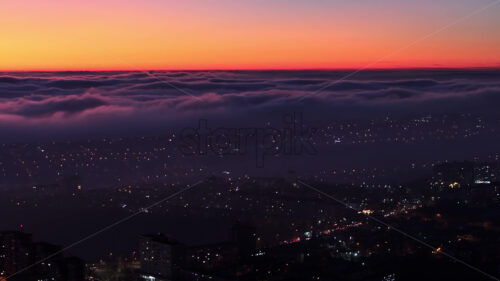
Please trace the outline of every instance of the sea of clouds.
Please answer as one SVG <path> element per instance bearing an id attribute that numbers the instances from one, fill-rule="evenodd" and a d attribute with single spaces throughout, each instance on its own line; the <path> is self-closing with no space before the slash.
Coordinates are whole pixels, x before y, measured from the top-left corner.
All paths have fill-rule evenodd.
<path id="1" fill-rule="evenodd" d="M 477 113 L 496 117 L 500 103 L 500 70 L 484 70 L 394 70 L 364 71 L 343 79 L 350 71 L 177 71 L 125 72 L 34 72 L 0 73 L 0 127 L 2 139 L 74 133 L 99 134 L 154 130 L 185 126 L 200 118 L 219 120 L 241 125 L 260 124 L 272 117 L 298 111 L 308 114 L 311 120 L 330 119 L 368 118 L 375 115 L 420 115 L 440 113 Z"/>

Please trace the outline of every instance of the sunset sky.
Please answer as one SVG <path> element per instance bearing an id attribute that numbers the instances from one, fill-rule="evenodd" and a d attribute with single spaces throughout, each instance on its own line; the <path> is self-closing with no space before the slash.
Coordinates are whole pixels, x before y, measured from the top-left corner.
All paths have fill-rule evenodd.
<path id="1" fill-rule="evenodd" d="M 472 13 L 497 0 L 334 0 L 185 0 L 181 1 L 159 0 L 44 0 L 18 0 L 0 2 L 0 70 L 131 70 L 154 69 L 262 69 L 359 68 L 371 63 Z M 375 68 L 450 67 L 500 67 L 500 5 L 495 5 L 401 51 L 370 67 Z"/>

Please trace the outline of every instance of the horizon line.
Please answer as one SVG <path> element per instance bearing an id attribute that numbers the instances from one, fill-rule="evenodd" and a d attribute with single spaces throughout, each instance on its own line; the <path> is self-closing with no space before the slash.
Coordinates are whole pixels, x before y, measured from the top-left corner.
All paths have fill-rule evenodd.
<path id="1" fill-rule="evenodd" d="M 0 73 L 16 73 L 39 72 L 55 72 L 53 73 L 62 72 L 137 72 L 144 71 L 149 72 L 184 71 L 188 72 L 207 71 L 355 71 L 360 69 L 358 68 L 162 68 L 140 69 L 121 69 L 104 68 L 102 69 L 31 69 L 19 70 L 21 69 L 8 70 L 0 69 Z M 487 66 L 449 67 L 444 66 L 434 67 L 377 67 L 362 69 L 365 71 L 380 71 L 387 70 L 385 71 L 396 70 L 500 70 L 500 65 L 498 66 Z"/>

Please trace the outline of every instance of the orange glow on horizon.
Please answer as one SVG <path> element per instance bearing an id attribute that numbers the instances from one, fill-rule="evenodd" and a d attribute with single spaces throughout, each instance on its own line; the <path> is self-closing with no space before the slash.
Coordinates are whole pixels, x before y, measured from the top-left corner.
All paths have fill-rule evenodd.
<path id="1" fill-rule="evenodd" d="M 278 9 L 272 10 L 272 4 L 236 3 L 224 0 L 213 0 L 221 5 L 214 6 L 194 0 L 183 2 L 146 0 L 142 3 L 112 0 L 97 2 L 76 0 L 73 4 L 59 0 L 49 0 L 43 3 L 29 0 L 2 3 L 0 14 L 0 26 L 9 27 L 0 31 L 0 71 L 142 70 L 244 70 L 267 69 L 337 69 L 440 68 L 500 67 L 500 34 L 496 28 L 500 23 L 494 12 L 488 12 L 454 28 L 405 48 L 414 41 L 445 25 L 478 5 L 464 4 L 448 13 L 433 15 L 435 7 L 406 3 L 394 4 L 401 15 L 379 7 L 374 10 L 374 4 L 344 3 L 340 13 L 337 7 L 324 7 L 325 11 L 319 9 L 306 10 L 305 2 L 289 4 L 291 10 L 286 13 Z M 326 8 L 330 8 L 335 14 L 330 16 Z"/>

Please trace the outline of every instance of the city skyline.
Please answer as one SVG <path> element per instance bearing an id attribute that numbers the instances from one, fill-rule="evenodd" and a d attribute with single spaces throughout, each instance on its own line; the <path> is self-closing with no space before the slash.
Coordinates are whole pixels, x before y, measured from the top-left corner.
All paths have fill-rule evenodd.
<path id="1" fill-rule="evenodd" d="M 45 0 L 21 0 L 0 2 L 0 281 L 441 281 L 500 280 L 500 0 Z"/>

